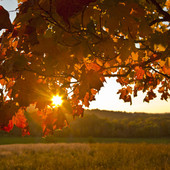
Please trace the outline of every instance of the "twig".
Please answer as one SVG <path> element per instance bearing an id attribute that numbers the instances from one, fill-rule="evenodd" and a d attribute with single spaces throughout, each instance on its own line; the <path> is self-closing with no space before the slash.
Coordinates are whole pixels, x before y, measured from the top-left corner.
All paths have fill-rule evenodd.
<path id="1" fill-rule="evenodd" d="M 102 27 L 102 9 L 100 12 L 99 20 L 100 24 L 100 28 L 101 38 L 103 38 Z"/>
<path id="2" fill-rule="evenodd" d="M 106 77 L 126 77 L 129 73 L 130 75 L 130 73 L 132 69 L 130 66 L 129 69 L 125 74 L 107 74 L 103 76 Z"/>
<path id="3" fill-rule="evenodd" d="M 149 0 L 151 1 L 153 5 L 155 5 L 158 12 L 165 16 L 166 20 L 167 18 L 169 22 L 170 20 L 170 16 L 167 12 L 163 10 L 161 6 L 160 7 L 159 2 L 158 4 L 156 0 Z"/>
<path id="4" fill-rule="evenodd" d="M 159 74 L 163 75 L 163 76 L 168 78 L 169 80 L 170 78 L 170 76 L 169 76 L 166 74 L 160 72 L 153 68 L 154 67 L 149 66 L 146 68 L 149 68 L 158 73 Z"/>
<path id="5" fill-rule="evenodd" d="M 87 7 L 88 6 L 85 6 L 82 11 L 81 18 L 81 22 L 83 29 L 84 27 L 84 14 Z"/>
<path id="6" fill-rule="evenodd" d="M 149 25 L 150 26 L 154 25 L 155 24 L 161 22 L 168 21 L 170 20 L 167 20 L 164 18 L 160 19 L 156 19 L 152 21 Z"/>

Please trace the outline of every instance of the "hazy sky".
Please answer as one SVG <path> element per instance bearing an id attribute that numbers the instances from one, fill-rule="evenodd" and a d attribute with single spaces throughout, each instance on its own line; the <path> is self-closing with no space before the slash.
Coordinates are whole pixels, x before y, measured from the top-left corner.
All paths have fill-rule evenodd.
<path id="1" fill-rule="evenodd" d="M 104 86 L 96 96 L 96 101 L 92 101 L 90 105 L 90 109 L 94 109 L 96 108 L 104 110 L 109 110 L 133 112 L 142 112 L 159 113 L 170 112 L 170 100 L 168 100 L 168 102 L 160 100 L 160 96 L 161 95 L 157 94 L 158 97 L 150 102 L 151 103 L 143 103 L 143 99 L 145 95 L 141 92 L 137 93 L 139 94 L 138 97 L 134 98 L 133 100 L 133 104 L 131 105 L 128 103 L 124 103 L 124 101 L 123 100 L 119 100 L 119 95 L 115 93 L 117 93 L 118 89 L 122 88 L 121 87 L 117 82 L 116 84 L 115 78 L 109 78 L 105 80 L 107 80 L 107 83 L 104 83 Z M 0 0 L 0 5 L 2 5 L 6 10 L 11 11 L 17 8 L 17 0 Z M 12 21 L 15 17 L 15 12 L 10 12 L 10 17 Z"/>

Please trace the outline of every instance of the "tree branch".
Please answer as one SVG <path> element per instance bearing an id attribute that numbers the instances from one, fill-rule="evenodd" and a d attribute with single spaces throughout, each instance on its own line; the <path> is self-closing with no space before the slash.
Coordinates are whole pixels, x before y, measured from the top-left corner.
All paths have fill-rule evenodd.
<path id="1" fill-rule="evenodd" d="M 164 18 L 160 19 L 156 19 L 152 21 L 149 25 L 150 26 L 155 25 L 153 24 L 166 21 L 170 21 L 168 20 L 167 20 Z"/>
<path id="2" fill-rule="evenodd" d="M 102 11 L 100 11 L 99 22 L 100 20 L 100 28 L 101 38 L 103 38 L 103 36 L 102 29 L 103 31 L 102 26 Z"/>
<path id="3" fill-rule="evenodd" d="M 132 69 L 132 68 L 129 67 L 129 70 L 124 74 L 107 74 L 103 76 L 106 77 L 126 77 L 129 73 L 130 75 L 130 73 Z"/>
<path id="4" fill-rule="evenodd" d="M 166 74 L 160 72 L 153 68 L 154 67 L 149 66 L 146 68 L 149 68 L 158 73 L 159 74 L 160 74 L 169 79 L 170 79 L 170 76 Z"/>
<path id="5" fill-rule="evenodd" d="M 64 30 L 65 32 L 68 32 L 68 33 L 78 33 L 77 31 L 76 32 L 72 32 L 64 28 L 62 25 L 59 24 L 53 17 L 49 12 L 40 6 L 40 4 L 38 4 L 39 8 L 46 13 L 49 16 L 50 19 L 52 19 L 52 22 L 48 19 L 48 17 L 44 16 L 43 17 L 46 17 L 46 19 L 48 19 L 47 21 L 51 22 L 53 24 L 61 28 L 62 30 Z M 41 15 L 42 16 L 42 15 Z"/>
<path id="6" fill-rule="evenodd" d="M 170 23 L 170 14 L 162 9 L 162 8 L 156 0 L 150 0 L 152 3 L 156 8 L 157 12 L 158 12 L 164 16 L 161 20 L 160 18 L 156 19 L 149 24 L 149 26 L 151 26 L 155 24 L 156 23 L 158 23 L 164 21 L 169 21 Z"/>
<path id="7" fill-rule="evenodd" d="M 41 14 L 42 18 L 43 17 L 49 22 L 57 26 L 63 30 L 68 33 L 74 34 L 78 34 L 79 33 L 84 32 L 88 34 L 90 34 L 96 38 L 97 39 L 101 40 L 101 38 L 95 34 L 91 32 L 87 32 L 89 31 L 82 29 L 84 30 L 77 29 L 79 28 L 74 27 L 72 28 L 76 29 L 76 31 L 72 31 L 64 28 L 64 26 L 63 26 L 57 22 L 53 16 L 46 10 L 44 9 L 38 4 L 39 8 L 46 13 L 49 17 L 45 16 Z"/>
<path id="8" fill-rule="evenodd" d="M 118 67 L 123 68 L 130 68 L 130 66 L 124 65 L 119 65 L 117 66 L 113 66 L 105 68 L 105 67 L 102 69 L 107 69 L 116 68 L 120 68 Z"/>
<path id="9" fill-rule="evenodd" d="M 84 14 L 87 7 L 88 6 L 85 6 L 82 11 L 81 18 L 81 22 L 83 29 L 84 27 Z"/>
<path id="10" fill-rule="evenodd" d="M 147 61 L 143 62 L 140 64 L 139 65 L 139 66 L 144 67 L 148 65 L 148 64 L 157 60 L 161 59 L 162 55 L 159 53 L 157 53 L 157 56 L 153 58 L 148 59 Z"/>
<path id="11" fill-rule="evenodd" d="M 28 67 L 23 69 L 25 70 L 23 71 L 27 71 L 32 72 L 41 76 L 48 77 L 52 77 L 56 78 L 63 77 L 69 77 L 76 78 L 72 75 L 68 75 L 66 74 L 64 75 L 65 74 L 61 74 L 57 75 L 53 74 L 48 75 L 42 72 L 39 72 Z"/>
<path id="12" fill-rule="evenodd" d="M 153 5 L 155 5 L 157 10 L 160 14 L 164 15 L 166 19 L 168 19 L 169 22 L 170 20 L 170 16 L 167 12 L 163 10 L 161 6 L 160 7 L 159 2 L 158 4 L 156 0 L 149 0 L 151 1 Z"/>

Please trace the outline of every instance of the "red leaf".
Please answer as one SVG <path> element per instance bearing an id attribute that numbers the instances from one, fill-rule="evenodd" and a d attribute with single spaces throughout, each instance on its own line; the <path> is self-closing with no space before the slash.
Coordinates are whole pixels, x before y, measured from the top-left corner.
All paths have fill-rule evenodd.
<path id="1" fill-rule="evenodd" d="M 87 75 L 88 80 L 90 88 L 91 90 L 93 88 L 99 91 L 100 89 L 103 85 L 102 81 L 100 79 L 100 74 L 97 72 L 95 72 L 91 70 L 91 71 L 88 72 Z"/>
<path id="2" fill-rule="evenodd" d="M 14 124 L 19 128 L 26 128 L 28 126 L 27 119 L 26 119 L 24 114 L 24 110 L 21 109 L 19 110 L 18 111 L 14 117 Z"/>
<path id="3" fill-rule="evenodd" d="M 0 30 L 3 29 L 9 29 L 11 32 L 13 27 L 9 18 L 9 14 L 7 10 L 5 10 L 1 5 L 0 8 Z"/>
<path id="4" fill-rule="evenodd" d="M 84 108 L 83 110 L 82 105 L 78 105 L 74 107 L 73 110 L 73 117 L 77 116 L 81 116 L 82 117 L 84 112 Z"/>
<path id="5" fill-rule="evenodd" d="M 135 67 L 136 74 L 136 78 L 140 80 L 141 79 L 143 79 L 145 72 L 141 67 L 137 66 L 138 67 Z"/>
<path id="6" fill-rule="evenodd" d="M 15 114 L 16 111 L 17 113 L 18 107 L 14 104 L 16 103 L 9 102 L 8 103 L 4 103 L 2 104 L 1 102 L 0 109 L 0 127 L 2 128 L 6 126 L 8 126 L 9 120 L 13 119 L 12 118 Z"/>
<path id="7" fill-rule="evenodd" d="M 84 105 L 87 107 L 89 107 L 89 99 L 90 97 L 88 92 L 87 92 L 84 98 Z"/>
<path id="8" fill-rule="evenodd" d="M 10 120 L 8 124 L 8 126 L 3 127 L 3 130 L 9 132 L 13 129 L 14 124 L 12 120 Z"/>
<path id="9" fill-rule="evenodd" d="M 128 86 L 127 88 L 123 88 L 118 91 L 117 94 L 121 93 L 120 94 L 120 95 L 119 99 L 123 99 L 125 103 L 126 102 L 130 102 L 130 104 L 132 104 L 132 100 L 130 95 L 127 94 L 132 93 L 131 87 Z"/>
<path id="10" fill-rule="evenodd" d="M 88 70 L 90 70 L 99 71 L 101 68 L 98 64 L 94 63 L 87 63 L 86 66 Z"/>
<path id="11" fill-rule="evenodd" d="M 56 5 L 55 3 L 56 8 L 56 12 L 61 16 L 62 16 L 64 21 L 69 24 L 69 18 L 75 15 L 81 11 L 82 11 L 84 6 L 87 6 L 90 2 L 94 2 L 97 0 L 56 0 Z"/>

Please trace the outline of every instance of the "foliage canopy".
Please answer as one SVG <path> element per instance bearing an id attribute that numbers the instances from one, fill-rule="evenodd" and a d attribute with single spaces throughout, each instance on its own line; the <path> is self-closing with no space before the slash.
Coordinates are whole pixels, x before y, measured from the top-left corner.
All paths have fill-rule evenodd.
<path id="1" fill-rule="evenodd" d="M 71 114 L 75 116 L 83 115 L 83 105 L 88 107 L 90 101 L 94 100 L 95 95 L 103 85 L 106 77 L 117 77 L 117 82 L 121 84 L 122 88 L 117 92 L 124 101 L 132 103 L 131 95 L 137 96 L 138 91 L 148 92 L 144 100 L 148 102 L 156 97 L 155 89 L 159 86 L 158 92 L 161 93 L 161 99 L 166 101 L 169 97 L 170 83 L 170 66 L 169 47 L 170 33 L 169 26 L 170 16 L 169 12 L 170 4 L 170 0 L 65 0 L 18 0 L 17 16 L 12 24 L 9 19 L 9 13 L 0 5 L 0 29 L 7 29 L 1 36 L 0 45 L 0 129 L 10 131 L 14 124 L 19 127 L 23 128 L 23 134 L 29 134 L 27 118 L 33 119 L 36 123 L 43 127 L 44 135 L 57 129 L 67 125 L 66 114 Z M 61 95 L 64 101 L 61 107 L 51 108 L 51 97 L 56 94 Z M 31 103 L 37 108 L 37 114 L 24 116 L 24 112 Z"/>

